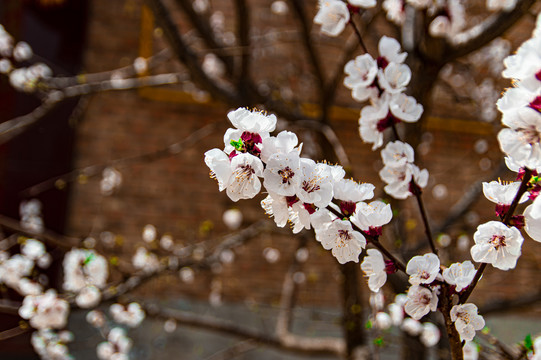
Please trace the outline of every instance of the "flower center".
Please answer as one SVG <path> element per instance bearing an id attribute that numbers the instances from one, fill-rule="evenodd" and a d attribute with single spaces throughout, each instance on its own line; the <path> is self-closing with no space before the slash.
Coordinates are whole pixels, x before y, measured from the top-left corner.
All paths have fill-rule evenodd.
<path id="1" fill-rule="evenodd" d="M 282 178 L 282 184 L 290 184 L 290 180 L 295 174 L 289 167 L 285 167 L 285 168 L 278 171 L 278 173 Z"/>
<path id="2" fill-rule="evenodd" d="M 537 144 L 541 141 L 541 136 L 538 131 L 534 126 L 530 126 L 527 128 L 522 128 L 516 129 L 522 134 L 521 139 L 522 141 L 531 145 Z"/>
<path id="3" fill-rule="evenodd" d="M 240 165 L 235 171 L 235 180 L 239 182 L 243 182 L 249 180 L 255 172 L 255 170 L 249 165 Z"/>
<path id="4" fill-rule="evenodd" d="M 501 235 L 493 235 L 492 239 L 490 241 L 491 245 L 494 246 L 495 250 L 499 250 L 500 247 L 505 247 L 506 245 L 506 240 L 505 236 Z"/>
<path id="5" fill-rule="evenodd" d="M 351 236 L 348 230 L 338 230 L 339 242 L 338 247 L 340 247 L 345 246 L 347 241 L 351 240 Z"/>
<path id="6" fill-rule="evenodd" d="M 311 178 L 311 179 L 307 181 L 303 181 L 302 187 L 307 193 L 311 193 L 315 191 L 320 190 L 320 186 L 319 186 L 316 178 Z"/>

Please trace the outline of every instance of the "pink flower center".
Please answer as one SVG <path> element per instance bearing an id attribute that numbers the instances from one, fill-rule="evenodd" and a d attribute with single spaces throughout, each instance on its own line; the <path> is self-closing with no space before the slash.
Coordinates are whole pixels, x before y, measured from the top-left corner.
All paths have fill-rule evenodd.
<path id="1" fill-rule="evenodd" d="M 285 168 L 278 171 L 278 173 L 282 178 L 282 184 L 290 184 L 290 180 L 295 174 L 289 167 L 285 167 Z"/>
<path id="2" fill-rule="evenodd" d="M 505 247 L 506 245 L 506 237 L 502 235 L 493 235 L 492 239 L 490 241 L 491 245 L 496 249 L 494 250 L 499 250 L 500 247 Z"/>

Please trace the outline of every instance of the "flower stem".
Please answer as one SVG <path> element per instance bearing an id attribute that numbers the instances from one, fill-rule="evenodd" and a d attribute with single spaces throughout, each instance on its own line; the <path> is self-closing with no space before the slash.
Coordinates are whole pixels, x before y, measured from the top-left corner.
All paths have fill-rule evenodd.
<path id="1" fill-rule="evenodd" d="M 367 48 L 362 38 L 362 36 L 359 29 L 358 29 L 353 20 L 351 16 L 349 23 L 352 27 L 354 30 L 355 34 L 356 34 L 360 44 L 363 49 L 365 53 L 369 53 Z"/>
<path id="2" fill-rule="evenodd" d="M 438 251 L 435 245 L 425 209 L 421 196 L 421 191 L 418 185 L 417 185 L 412 178 L 411 183 L 411 188 L 413 189 L 413 193 L 416 198 L 419 208 L 425 229 L 425 233 L 432 251 L 434 254 L 438 255 Z"/>

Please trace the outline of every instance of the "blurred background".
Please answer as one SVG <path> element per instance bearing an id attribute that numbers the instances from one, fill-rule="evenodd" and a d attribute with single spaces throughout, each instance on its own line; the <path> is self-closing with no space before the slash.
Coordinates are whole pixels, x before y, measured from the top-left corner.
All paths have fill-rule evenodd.
<path id="1" fill-rule="evenodd" d="M 218 189 L 202 159 L 205 151 L 222 145 L 224 131 L 230 126 L 226 113 L 240 106 L 263 108 L 279 116 L 277 130 L 295 131 L 303 143 L 303 156 L 342 164 L 356 181 L 376 184 L 376 197 L 390 201 L 396 215 L 392 225 L 384 230 L 385 243 L 406 259 L 427 250 L 415 200 L 393 201 L 385 194 L 378 173 L 382 166 L 379 154 L 361 141 L 358 130 L 359 105 L 342 84 L 344 63 L 363 52 L 351 29 L 337 38 L 325 37 L 311 21 L 317 10 L 315 1 L 133 0 L 4 0 L 0 5 L 0 22 L 17 41 L 24 40 L 34 49 L 30 63 L 43 62 L 51 68 L 55 77 L 93 83 L 175 73 L 175 84 L 152 87 L 126 86 L 117 82 L 62 101 L 21 134 L 0 144 L 0 211 L 5 232 L 13 231 L 10 221 L 21 219 L 20 204 L 37 198 L 45 230 L 71 238 L 108 256 L 112 282 L 124 280 L 133 270 L 131 259 L 140 245 L 164 259 L 186 256 L 198 261 L 236 233 L 238 244 L 204 266 L 177 266 L 145 281 L 123 296 L 190 312 L 200 318 L 209 317 L 229 320 L 268 335 L 273 331 L 283 295 L 284 279 L 290 271 L 295 284 L 292 332 L 312 336 L 344 336 L 344 271 L 308 230 L 294 236 L 288 228 L 278 230 L 260 207 L 263 194 L 250 201 L 234 203 Z M 469 260 L 473 233 L 479 223 L 496 219 L 493 207 L 482 195 L 480 181 L 515 180 L 506 169 L 495 137 L 501 126 L 495 103 L 510 82 L 500 76 L 505 58 L 530 36 L 541 4 L 533 1 L 507 30 L 468 54 L 437 61 L 426 55 L 436 51 L 439 44 L 420 38 L 424 52 L 411 52 L 407 60 L 414 73 L 410 92 L 426 107 L 421 122 L 399 129 L 416 150 L 416 162 L 431 173 L 423 196 L 444 263 Z M 541 256 L 538 244 L 526 238 L 516 270 L 508 271 L 488 270 L 472 298 L 495 335 L 510 345 L 523 340 L 526 335 L 540 332 Z M 232 337 L 209 326 L 188 326 L 151 315 L 131 336 L 134 341 L 133 359 L 177 358 L 182 359 L 298 359 L 311 357 L 238 337 Z M 41 104 L 47 89 L 24 93 L 13 89 L 7 76 L 0 76 L 0 122 L 29 113 Z M 374 9 L 360 13 L 358 20 L 368 50 L 375 55 L 381 35 L 404 39 L 404 29 L 388 21 L 380 4 Z M 87 311 L 72 311 L 69 328 L 76 334 L 70 349 L 76 359 L 95 359 L 95 345 L 104 339 L 83 320 Z M 369 341 L 382 338 L 381 358 L 415 358 L 402 347 L 411 338 L 395 330 L 377 331 L 366 330 Z M 27 334 L 0 343 L 3 359 L 35 359 Z M 50 287 L 60 287 L 63 249 L 48 245 L 55 261 L 47 272 Z M 468 26 L 487 19 L 482 2 L 465 3 Z M 369 291 L 356 269 L 364 326 L 370 315 Z M 405 290 L 403 282 L 391 280 L 384 290 L 386 303 L 393 302 L 394 294 Z M 437 347 L 416 352 L 419 357 L 446 358 Z M 1 331 L 17 325 L 21 318 L 3 314 Z M 157 234 L 145 242 L 144 232 L 152 230 Z"/>

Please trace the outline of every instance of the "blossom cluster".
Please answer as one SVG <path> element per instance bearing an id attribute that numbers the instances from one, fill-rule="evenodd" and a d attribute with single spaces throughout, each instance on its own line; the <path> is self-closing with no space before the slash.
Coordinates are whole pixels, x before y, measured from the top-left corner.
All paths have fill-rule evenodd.
<path id="1" fill-rule="evenodd" d="M 370 101 L 370 105 L 363 107 L 359 120 L 359 133 L 364 142 L 373 143 L 373 149 L 379 148 L 383 143 L 383 131 L 402 121 L 411 123 L 418 121 L 422 114 L 423 108 L 413 97 L 405 95 L 404 92 L 411 79 L 412 74 L 408 65 L 404 64 L 407 54 L 401 51 L 401 46 L 397 40 L 383 35 L 378 44 L 379 57 L 375 59 L 368 53 L 358 56 L 347 63 L 344 69 L 346 76 L 343 84 L 352 91 L 352 98 L 359 102 Z"/>
<path id="2" fill-rule="evenodd" d="M 224 136 L 224 150 L 214 149 L 205 152 L 205 162 L 211 171 L 211 176 L 217 179 L 220 191 L 225 190 L 231 200 L 236 201 L 255 197 L 261 190 L 261 177 L 268 196 L 260 203 L 268 215 L 272 216 L 278 227 L 284 227 L 289 221 L 295 233 L 313 227 L 316 233 L 316 239 L 342 263 L 349 261 L 357 261 L 362 250 L 366 245 L 365 235 L 376 236 L 381 234 L 381 227 L 389 222 L 392 217 L 390 206 L 376 200 L 369 204 L 364 201 L 373 198 L 374 185 L 365 183 L 361 184 L 345 178 L 345 171 L 341 166 L 318 163 L 310 159 L 301 157 L 302 146 L 293 132 L 283 131 L 275 136 L 269 134 L 275 130 L 277 118 L 273 115 L 267 115 L 261 112 L 240 108 L 229 113 L 228 117 L 235 128 L 228 129 Z"/>
<path id="3" fill-rule="evenodd" d="M 414 159 L 414 152 L 412 147 L 408 144 L 397 140 L 398 141 L 388 143 L 385 148 L 381 151 L 381 155 L 384 165 L 383 169 L 379 173 L 382 180 L 387 184 L 384 189 L 386 193 L 397 199 L 404 199 L 417 192 L 422 188 L 426 187 L 428 180 L 428 171 L 425 169 L 421 170 L 413 163 Z"/>
<path id="4" fill-rule="evenodd" d="M 73 249 L 65 255 L 63 262 L 64 276 L 63 289 L 77 294 L 75 300 L 77 305 L 82 308 L 88 308 L 95 307 L 101 300 L 101 289 L 105 287 L 108 275 L 108 271 L 107 260 L 93 250 L 85 249 Z"/>
<path id="5" fill-rule="evenodd" d="M 21 41 L 14 44 L 14 39 L 5 29 L 1 24 L 0 27 L 0 73 L 8 75 L 10 83 L 17 90 L 30 93 L 36 91 L 38 82 L 43 79 L 51 78 L 52 74 L 52 70 L 44 63 L 36 63 L 28 67 L 16 67 L 20 64 L 32 58 L 33 52 L 28 43 Z"/>

